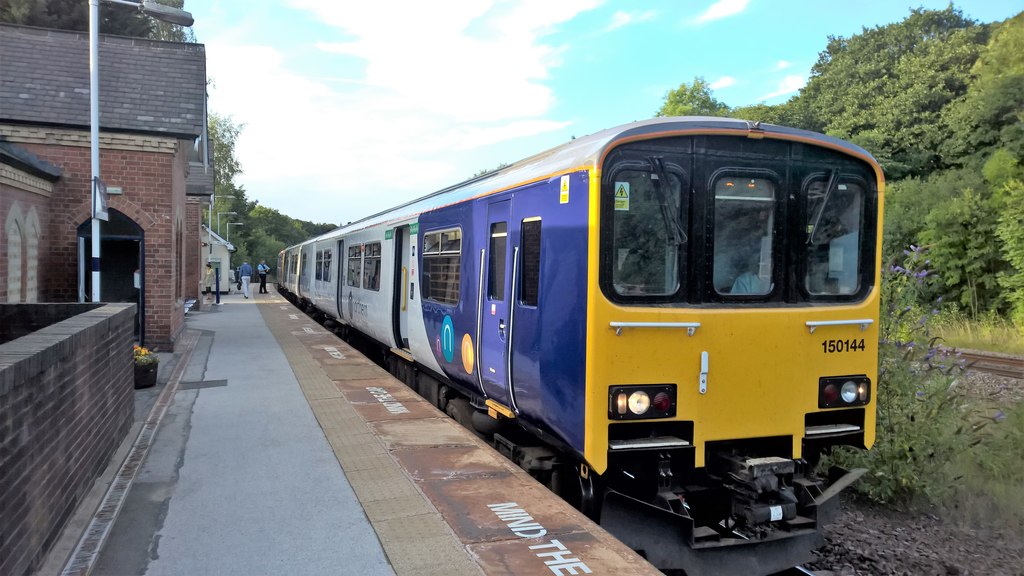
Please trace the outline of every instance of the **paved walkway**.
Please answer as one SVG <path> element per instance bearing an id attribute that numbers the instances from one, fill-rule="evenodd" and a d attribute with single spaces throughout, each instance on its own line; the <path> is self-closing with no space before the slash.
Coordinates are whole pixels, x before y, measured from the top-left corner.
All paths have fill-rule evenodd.
<path id="1" fill-rule="evenodd" d="M 190 312 L 186 328 L 201 331 L 201 337 L 180 384 L 93 574 L 116 576 L 134 574 L 150 576 L 192 574 L 244 575 L 263 574 L 394 574 L 377 537 L 301 391 L 292 368 L 254 302 L 272 298 L 245 299 L 232 294 L 213 312 Z"/>

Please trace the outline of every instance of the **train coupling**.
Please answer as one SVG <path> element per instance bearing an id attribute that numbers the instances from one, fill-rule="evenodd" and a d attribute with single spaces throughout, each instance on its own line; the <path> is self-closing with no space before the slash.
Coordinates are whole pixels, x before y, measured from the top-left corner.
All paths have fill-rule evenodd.
<path id="1" fill-rule="evenodd" d="M 731 502 L 732 513 L 735 518 L 742 519 L 742 524 L 749 528 L 774 522 L 794 520 L 798 514 L 798 498 L 792 487 L 792 481 L 796 471 L 796 462 L 790 459 L 775 457 L 746 458 L 740 455 L 725 453 L 718 453 L 714 465 L 715 470 L 722 478 L 724 486 L 728 488 L 732 495 Z"/>

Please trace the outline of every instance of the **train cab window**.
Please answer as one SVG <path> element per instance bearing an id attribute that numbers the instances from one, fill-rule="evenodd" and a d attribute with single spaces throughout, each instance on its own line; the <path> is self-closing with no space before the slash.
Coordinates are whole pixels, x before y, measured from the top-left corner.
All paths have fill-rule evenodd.
<path id="1" fill-rule="evenodd" d="M 362 247 L 358 245 L 348 246 L 348 260 L 346 284 L 351 287 L 360 287 L 362 276 Z"/>
<path id="2" fill-rule="evenodd" d="M 461 228 L 424 233 L 422 253 L 423 281 L 422 295 L 424 299 L 443 304 L 453 306 L 459 303 L 461 275 L 461 256 L 462 234 Z"/>
<path id="3" fill-rule="evenodd" d="M 846 296 L 858 293 L 860 289 L 862 259 L 860 255 L 861 238 L 864 225 L 866 195 L 862 185 L 844 179 L 835 172 L 827 176 L 810 180 L 805 189 L 806 204 L 806 260 L 805 289 L 811 295 L 835 295 Z"/>
<path id="4" fill-rule="evenodd" d="M 489 300 L 505 301 L 505 282 L 507 235 L 507 222 L 496 222 L 491 225 L 488 273 L 488 296 Z"/>
<path id="5" fill-rule="evenodd" d="M 529 218 L 522 221 L 521 234 L 521 254 L 522 264 L 520 296 L 521 304 L 527 306 L 537 306 L 539 297 L 541 250 L 541 218 Z"/>
<path id="6" fill-rule="evenodd" d="M 373 242 L 365 245 L 364 251 L 363 274 L 363 288 L 375 291 L 380 291 L 381 255 L 381 242 Z"/>
<path id="7" fill-rule="evenodd" d="M 772 272 L 773 236 L 775 213 L 775 186 L 770 179 L 738 176 L 727 176 L 716 180 L 714 186 L 714 240 L 713 285 L 717 294 L 732 296 L 762 296 L 772 292 Z"/>
<path id="8" fill-rule="evenodd" d="M 613 205 L 612 215 L 613 243 L 611 254 L 612 286 L 618 295 L 632 297 L 668 296 L 678 293 L 681 284 L 680 261 L 685 254 L 686 233 L 683 228 L 687 219 L 683 209 L 683 177 L 680 169 L 664 165 L 660 158 L 652 158 L 647 162 L 622 162 L 604 186 L 610 187 Z"/>

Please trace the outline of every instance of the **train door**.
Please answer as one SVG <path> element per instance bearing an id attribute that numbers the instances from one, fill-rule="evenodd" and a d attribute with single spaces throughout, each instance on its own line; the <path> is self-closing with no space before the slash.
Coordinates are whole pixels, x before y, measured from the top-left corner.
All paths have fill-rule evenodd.
<path id="1" fill-rule="evenodd" d="M 410 226 L 401 226 L 394 231 L 395 268 L 395 283 L 393 307 L 393 324 L 395 341 L 398 348 L 408 349 L 408 313 L 410 294 L 411 263 L 414 247 L 410 239 Z"/>
<path id="2" fill-rule="evenodd" d="M 344 275 L 347 261 L 343 238 L 337 241 L 337 279 L 335 301 L 338 317 L 340 319 L 344 319 L 344 308 L 342 305 L 343 297 Z"/>
<path id="3" fill-rule="evenodd" d="M 508 272 L 513 260 L 509 255 L 508 228 L 510 209 L 510 200 L 501 200 L 488 205 L 486 222 L 487 232 L 484 236 L 488 241 L 484 249 L 484 262 L 479 285 L 482 293 L 479 301 L 480 335 L 479 368 L 484 391 L 487 396 L 507 406 L 512 405 L 507 382 L 510 301 L 511 295 L 510 283 L 512 275 Z"/>

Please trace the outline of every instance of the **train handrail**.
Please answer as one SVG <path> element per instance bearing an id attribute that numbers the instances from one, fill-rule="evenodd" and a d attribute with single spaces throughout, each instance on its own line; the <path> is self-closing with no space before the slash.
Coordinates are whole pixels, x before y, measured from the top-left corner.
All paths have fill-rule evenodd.
<path id="1" fill-rule="evenodd" d="M 693 336 L 697 329 L 701 326 L 701 322 L 631 322 L 611 321 L 610 327 L 616 329 L 616 335 L 620 336 L 623 328 L 686 328 L 688 336 Z"/>
<path id="2" fill-rule="evenodd" d="M 874 323 L 874 319 L 853 319 L 849 320 L 812 321 L 808 321 L 804 324 L 809 328 L 809 333 L 813 334 L 818 327 L 827 326 L 856 325 L 860 325 L 861 331 L 866 330 L 868 326 Z"/>

